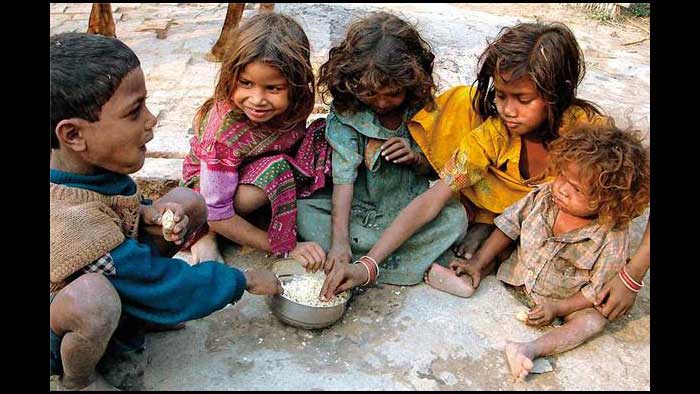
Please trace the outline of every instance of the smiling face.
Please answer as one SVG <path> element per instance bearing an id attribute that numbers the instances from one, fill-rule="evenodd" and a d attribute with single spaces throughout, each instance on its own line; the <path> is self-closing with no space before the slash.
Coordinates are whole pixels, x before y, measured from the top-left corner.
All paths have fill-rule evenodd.
<path id="1" fill-rule="evenodd" d="M 101 168 L 118 173 L 129 174 L 138 171 L 144 164 L 146 152 L 145 144 L 153 139 L 153 129 L 157 123 L 156 119 L 146 106 L 146 90 L 144 76 L 141 68 L 137 67 L 126 75 L 113 95 L 101 108 L 99 120 L 95 122 L 85 122 L 80 131 L 84 141 L 85 150 L 81 152 L 82 160 L 95 168 Z"/>
<path id="2" fill-rule="evenodd" d="M 367 94 L 358 95 L 358 99 L 378 115 L 386 114 L 399 108 L 403 103 L 406 97 L 406 89 L 396 88 L 397 87 L 386 86 L 374 91 L 367 92 Z"/>
<path id="3" fill-rule="evenodd" d="M 259 61 L 255 61 L 246 65 L 241 71 L 233 95 L 233 102 L 251 121 L 261 123 L 267 122 L 286 112 L 290 104 L 289 95 L 289 85 L 287 80 L 277 68 Z"/>
<path id="4" fill-rule="evenodd" d="M 523 76 L 507 83 L 503 80 L 509 80 L 511 73 L 502 73 L 502 79 L 500 75 L 494 79 L 495 97 L 495 104 L 500 117 L 510 132 L 517 135 L 523 136 L 537 130 L 547 120 L 547 103 L 539 95 L 535 84 L 529 77 Z"/>
<path id="5" fill-rule="evenodd" d="M 586 185 L 582 184 L 579 167 L 575 164 L 569 162 L 560 172 L 553 182 L 552 189 L 552 198 L 555 204 L 563 211 L 571 215 L 578 217 L 585 218 L 593 216 L 597 214 L 597 209 L 590 207 L 591 198 L 589 196 L 589 191 Z"/>

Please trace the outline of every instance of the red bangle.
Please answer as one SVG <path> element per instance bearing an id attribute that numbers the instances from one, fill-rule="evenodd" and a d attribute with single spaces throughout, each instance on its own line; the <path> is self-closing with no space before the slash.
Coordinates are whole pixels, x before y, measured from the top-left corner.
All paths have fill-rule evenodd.
<path id="1" fill-rule="evenodd" d="M 624 265 L 621 270 L 622 275 L 628 284 L 637 291 L 639 291 L 643 286 L 644 285 L 638 283 L 631 278 L 628 273 Z"/>
<path id="2" fill-rule="evenodd" d="M 635 283 L 631 282 L 627 276 L 625 271 L 622 268 L 619 272 L 618 270 L 618 275 L 623 284 L 631 291 L 635 293 L 638 293 L 641 288 L 641 287 L 636 286 Z"/>
<path id="3" fill-rule="evenodd" d="M 622 267 L 622 269 L 627 278 L 638 287 L 641 289 L 643 286 L 644 288 L 643 279 L 640 283 L 634 280 L 629 274 L 626 269 L 626 265 Z"/>
<path id="4" fill-rule="evenodd" d="M 375 259 L 369 256 L 365 255 L 360 258 L 361 261 L 369 262 L 373 263 L 371 264 L 372 270 L 372 277 L 371 282 L 375 282 L 378 276 L 378 265 Z"/>
<path id="5" fill-rule="evenodd" d="M 632 281 L 628 275 L 625 270 L 621 270 L 619 273 L 627 285 L 631 288 L 636 292 L 638 292 L 641 288 L 641 287 L 637 285 L 634 281 Z"/>
<path id="6" fill-rule="evenodd" d="M 359 263 L 363 265 L 367 271 L 368 276 L 367 281 L 363 284 L 360 286 L 366 286 L 370 283 L 372 278 L 371 269 L 369 264 L 362 260 L 358 260 L 358 261 L 353 262 L 353 264 L 357 264 Z"/>
<path id="7" fill-rule="evenodd" d="M 360 286 L 365 286 L 376 281 L 378 274 L 378 265 L 374 259 L 368 256 L 363 256 L 352 264 L 356 264 L 360 263 L 366 268 L 368 275 L 367 281 Z"/>

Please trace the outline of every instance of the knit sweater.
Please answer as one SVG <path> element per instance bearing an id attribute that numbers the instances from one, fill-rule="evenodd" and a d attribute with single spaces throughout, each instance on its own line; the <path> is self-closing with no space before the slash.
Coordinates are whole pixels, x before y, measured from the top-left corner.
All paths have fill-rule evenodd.
<path id="1" fill-rule="evenodd" d="M 148 237 L 139 240 L 138 229 L 140 199 L 135 183 L 128 175 L 105 172 L 94 175 L 74 174 L 51 169 L 51 290 L 57 289 L 86 272 L 102 273 L 111 283 L 119 295 L 123 312 L 145 321 L 162 324 L 170 324 L 201 318 L 240 299 L 247 286 L 245 277 L 240 270 L 219 262 L 207 261 L 191 266 L 185 260 L 160 256 L 157 247 L 152 247 Z"/>
<path id="2" fill-rule="evenodd" d="M 127 238 L 135 238 L 138 230 L 140 201 L 137 192 L 129 196 L 116 195 L 112 196 L 100 194 L 90 190 L 50 183 L 50 292 L 54 293 L 66 285 L 70 276 L 120 245 Z"/>

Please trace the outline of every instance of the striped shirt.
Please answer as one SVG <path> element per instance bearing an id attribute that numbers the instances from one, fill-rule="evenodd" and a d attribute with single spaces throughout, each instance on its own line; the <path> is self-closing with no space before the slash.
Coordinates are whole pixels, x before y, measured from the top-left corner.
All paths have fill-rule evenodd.
<path id="1" fill-rule="evenodd" d="M 503 214 L 494 219 L 494 224 L 510 238 L 518 241 L 517 248 L 500 267 L 497 274 L 498 279 L 515 286 L 525 286 L 526 292 L 539 304 L 545 299 L 562 299 L 570 297 L 580 291 L 587 300 L 594 302 L 597 294 L 608 280 L 622 268 L 629 256 L 629 238 L 627 229 L 612 231 L 608 226 L 602 226 L 595 221 L 588 225 L 557 236 L 553 235 L 552 229 L 559 210 L 552 200 L 551 182 L 537 187 L 525 197 L 506 209 Z"/>

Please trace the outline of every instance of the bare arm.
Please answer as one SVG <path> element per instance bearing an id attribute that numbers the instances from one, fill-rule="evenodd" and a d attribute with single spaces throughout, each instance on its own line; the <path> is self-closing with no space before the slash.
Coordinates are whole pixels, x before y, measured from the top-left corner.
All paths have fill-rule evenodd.
<path id="1" fill-rule="evenodd" d="M 367 254 L 378 262 L 382 261 L 389 256 L 421 228 L 435 218 L 449 201 L 453 193 L 450 187 L 440 179 L 433 187 L 427 190 L 417 197 L 406 207 L 402 210 L 389 227 L 384 231 L 379 240 Z"/>
<path id="2" fill-rule="evenodd" d="M 349 246 L 349 217 L 354 189 L 354 184 L 335 184 L 333 188 L 332 203 L 332 229 L 331 248 L 338 246 L 342 247 Z"/>
<path id="3" fill-rule="evenodd" d="M 218 221 L 209 221 L 209 225 L 214 231 L 239 244 L 253 247 L 268 253 L 272 252 L 267 233 L 247 221 L 239 215 L 234 215 L 233 217 Z"/>
<path id="4" fill-rule="evenodd" d="M 557 316 L 566 316 L 574 312 L 592 307 L 593 303 L 586 298 L 581 291 L 579 291 L 571 297 L 557 301 L 556 304 Z"/>
<path id="5" fill-rule="evenodd" d="M 586 298 L 580 290 L 575 294 L 568 298 L 555 301 L 548 301 L 538 305 L 531 310 L 528 314 L 528 319 L 526 320 L 526 324 L 534 326 L 542 326 L 550 324 L 558 316 L 564 317 L 569 315 L 574 312 L 592 307 L 593 303 Z"/>
<path id="6" fill-rule="evenodd" d="M 332 210 L 331 247 L 321 264 L 323 269 L 327 275 L 337 263 L 348 264 L 352 258 L 351 248 L 349 242 L 349 217 L 354 189 L 354 184 L 334 184 L 332 200 Z M 315 272 L 321 265 L 317 266 L 314 264 L 309 268 Z"/>
<path id="7" fill-rule="evenodd" d="M 491 234 L 473 256 L 473 260 L 477 262 L 480 267 L 486 266 L 491 262 L 514 241 L 510 238 L 502 231 L 496 226 Z"/>
<path id="8" fill-rule="evenodd" d="M 638 282 L 641 283 L 650 266 L 650 223 L 648 222 L 640 245 L 636 252 L 627 265 L 627 271 L 632 278 Z"/>

